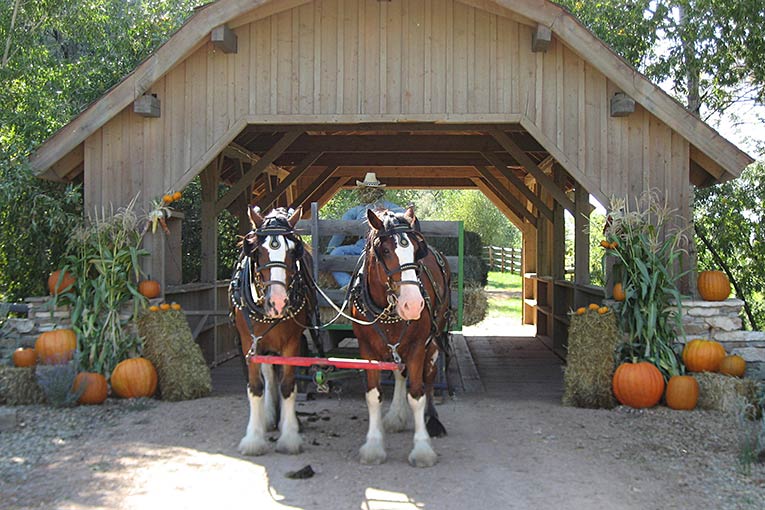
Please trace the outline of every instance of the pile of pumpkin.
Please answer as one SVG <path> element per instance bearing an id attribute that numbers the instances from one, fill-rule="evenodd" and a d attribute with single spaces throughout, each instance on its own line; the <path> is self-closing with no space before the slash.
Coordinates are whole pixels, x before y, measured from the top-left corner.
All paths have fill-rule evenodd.
<path id="1" fill-rule="evenodd" d="M 33 348 L 19 348 L 12 355 L 13 364 L 17 367 L 32 367 L 37 364 L 52 365 L 71 362 L 76 348 L 76 333 L 70 329 L 57 329 L 40 334 Z M 152 397 L 157 389 L 157 373 L 152 363 L 144 358 L 138 357 L 124 360 L 117 364 L 112 372 L 109 380 L 113 394 L 123 398 Z M 82 392 L 77 402 L 87 405 L 104 403 L 108 394 L 108 386 L 106 378 L 102 374 L 93 372 L 81 372 L 76 375 L 71 392 L 76 394 Z"/>
<path id="2" fill-rule="evenodd" d="M 619 403 L 635 408 L 654 407 L 664 395 L 667 407 L 678 410 L 691 410 L 695 408 L 699 397 L 699 384 L 692 375 L 673 375 L 666 384 L 666 392 L 664 377 L 657 367 L 649 362 L 644 361 L 636 363 L 622 363 L 615 371 L 612 382 L 613 391 Z M 746 369 L 746 361 L 738 355 L 728 355 L 720 343 L 712 340 L 694 339 L 685 345 L 682 354 L 683 363 L 689 372 L 715 372 L 736 377 L 743 377 Z"/>

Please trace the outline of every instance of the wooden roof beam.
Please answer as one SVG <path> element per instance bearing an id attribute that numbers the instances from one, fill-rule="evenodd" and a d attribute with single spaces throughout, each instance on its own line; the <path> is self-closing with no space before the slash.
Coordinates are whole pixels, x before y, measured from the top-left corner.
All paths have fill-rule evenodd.
<path id="1" fill-rule="evenodd" d="M 487 183 L 480 178 L 474 178 L 473 181 L 477 188 L 503 213 L 521 232 L 525 234 L 528 228 L 537 226 L 535 223 L 528 223 L 518 216 L 510 206 L 510 204 L 505 202 Z"/>
<path id="2" fill-rule="evenodd" d="M 321 152 L 315 152 L 308 155 L 297 167 L 292 170 L 286 178 L 279 183 L 278 187 L 258 200 L 261 209 L 265 210 L 283 193 L 321 156 Z"/>
<path id="3" fill-rule="evenodd" d="M 303 190 L 293 202 L 293 207 L 298 207 L 303 206 L 305 211 L 308 204 L 307 200 L 315 191 L 323 186 L 333 175 L 337 169 L 337 167 L 326 167 L 313 181 L 310 186 Z"/>
<path id="4" fill-rule="evenodd" d="M 533 223 L 536 227 L 537 218 L 533 214 L 523 207 L 518 207 L 514 205 L 514 201 L 500 181 L 487 169 L 483 167 L 477 167 L 477 169 L 482 176 L 484 181 L 491 187 L 496 195 L 501 198 L 514 213 L 519 217 L 521 217 L 530 223 Z"/>
<path id="5" fill-rule="evenodd" d="M 552 212 L 546 204 L 519 179 L 504 166 L 503 162 L 490 153 L 485 153 L 483 155 L 491 165 L 495 167 L 506 179 L 536 207 L 539 212 L 545 216 L 549 221 L 553 221 L 553 216 Z"/>

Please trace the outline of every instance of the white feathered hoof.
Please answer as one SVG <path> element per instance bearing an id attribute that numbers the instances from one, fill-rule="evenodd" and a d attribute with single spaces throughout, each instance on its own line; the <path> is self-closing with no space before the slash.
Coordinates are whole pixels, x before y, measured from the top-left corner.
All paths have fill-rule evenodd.
<path id="1" fill-rule="evenodd" d="M 432 467 L 438 462 L 438 456 L 427 441 L 418 441 L 408 456 L 408 460 L 411 465 L 415 467 Z"/>
<path id="2" fill-rule="evenodd" d="M 376 465 L 385 462 L 387 456 L 381 441 L 367 441 L 360 449 L 360 460 L 362 464 Z"/>
<path id="3" fill-rule="evenodd" d="M 259 438 L 255 436 L 244 436 L 239 444 L 238 449 L 241 454 L 249 456 L 259 456 L 267 453 L 270 447 L 267 441 L 262 438 Z"/>
<path id="4" fill-rule="evenodd" d="M 302 450 L 302 439 L 300 435 L 296 433 L 290 434 L 282 434 L 279 438 L 276 445 L 276 452 L 284 454 L 299 454 Z"/>

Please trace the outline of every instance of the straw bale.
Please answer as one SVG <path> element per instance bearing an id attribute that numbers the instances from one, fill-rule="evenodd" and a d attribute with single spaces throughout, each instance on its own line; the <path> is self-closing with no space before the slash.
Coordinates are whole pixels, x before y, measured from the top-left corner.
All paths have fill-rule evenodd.
<path id="1" fill-rule="evenodd" d="M 615 368 L 615 352 L 620 339 L 615 316 L 612 312 L 602 314 L 588 310 L 584 315 L 571 314 L 568 338 L 568 348 L 567 363 L 564 369 L 564 387 L 563 404 L 579 407 L 592 408 L 612 408 L 616 404 L 612 392 L 612 379 Z"/>
<path id="2" fill-rule="evenodd" d="M 182 311 L 143 312 L 137 320 L 139 333 L 144 340 L 143 355 L 153 363 L 157 370 L 159 393 L 162 399 L 174 401 L 191 399 L 206 396 L 211 392 L 211 376 L 200 348 L 194 341 L 185 316 Z"/>
<path id="3" fill-rule="evenodd" d="M 476 324 L 484 320 L 486 316 L 488 307 L 488 299 L 487 294 L 482 286 L 475 284 L 466 284 L 463 291 L 463 326 L 468 326 Z"/>
<path id="4" fill-rule="evenodd" d="M 44 403 L 46 399 L 42 390 L 38 385 L 35 376 L 35 367 L 20 367 L 0 366 L 0 404 L 13 405 L 24 405 Z"/>
<path id="5" fill-rule="evenodd" d="M 757 404 L 758 384 L 754 380 L 743 378 L 743 379 L 723 374 L 707 372 L 690 374 L 697 380 L 699 387 L 699 396 L 697 407 L 708 410 L 717 410 L 734 414 L 739 410 L 739 399 L 744 398 L 748 403 Z"/>

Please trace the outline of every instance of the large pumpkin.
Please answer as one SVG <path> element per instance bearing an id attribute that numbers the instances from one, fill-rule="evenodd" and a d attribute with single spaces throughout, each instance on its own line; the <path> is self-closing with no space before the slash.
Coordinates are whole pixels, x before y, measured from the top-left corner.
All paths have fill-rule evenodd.
<path id="1" fill-rule="evenodd" d="M 159 296 L 161 292 L 161 288 L 159 283 L 155 280 L 144 280 L 139 283 L 138 289 L 139 293 L 148 298 L 151 299 L 155 298 Z"/>
<path id="2" fill-rule="evenodd" d="M 51 295 L 56 295 L 67 291 L 73 286 L 76 280 L 72 274 L 65 271 L 61 275 L 61 270 L 57 270 L 50 274 L 47 282 L 49 291 Z"/>
<path id="3" fill-rule="evenodd" d="M 665 383 L 661 372 L 652 364 L 647 362 L 631 363 L 627 362 L 622 364 L 616 369 L 612 381 L 613 392 L 620 403 L 634 408 L 643 408 L 652 407 L 658 403 L 664 393 Z"/>
<path id="4" fill-rule="evenodd" d="M 139 357 L 124 360 L 116 366 L 111 375 L 111 383 L 112 389 L 117 396 L 124 398 L 151 397 L 155 393 L 157 385 L 157 373 L 152 363 L 147 359 Z"/>
<path id="5" fill-rule="evenodd" d="M 613 296 L 614 300 L 619 301 L 624 301 L 626 297 L 623 287 L 622 282 L 618 282 L 614 284 L 613 291 Z"/>
<path id="6" fill-rule="evenodd" d="M 676 410 L 691 410 L 696 407 L 699 395 L 699 386 L 697 380 L 691 376 L 687 375 L 679 376 L 670 377 L 666 390 L 665 398 L 667 406 Z"/>
<path id="7" fill-rule="evenodd" d="M 35 365 L 37 356 L 35 350 L 31 348 L 17 348 L 13 353 L 12 357 L 13 363 L 15 367 L 30 367 Z"/>
<path id="8" fill-rule="evenodd" d="M 58 329 L 42 333 L 35 342 L 35 352 L 40 363 L 45 364 L 54 364 L 65 363 L 72 359 L 74 350 L 76 349 L 76 335 L 74 331 L 70 329 Z"/>
<path id="9" fill-rule="evenodd" d="M 719 370 L 720 373 L 737 377 L 743 377 L 746 370 L 746 361 L 741 356 L 735 355 L 728 355 L 722 359 Z"/>
<path id="10" fill-rule="evenodd" d="M 728 298 L 730 291 L 730 283 L 727 276 L 722 271 L 704 271 L 699 274 L 697 284 L 699 292 L 703 300 L 712 301 L 722 301 Z"/>
<path id="11" fill-rule="evenodd" d="M 83 372 L 79 372 L 75 378 L 73 385 L 73 392 L 83 391 L 78 400 L 79 404 L 92 405 L 102 404 L 106 399 L 108 388 L 106 379 L 101 373 Z"/>
<path id="12" fill-rule="evenodd" d="M 687 369 L 693 372 L 717 372 L 723 359 L 726 355 L 725 348 L 718 342 L 709 340 L 695 339 L 687 343 L 684 348 L 682 354 L 683 361 Z"/>

